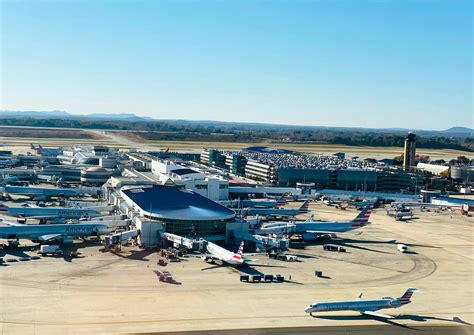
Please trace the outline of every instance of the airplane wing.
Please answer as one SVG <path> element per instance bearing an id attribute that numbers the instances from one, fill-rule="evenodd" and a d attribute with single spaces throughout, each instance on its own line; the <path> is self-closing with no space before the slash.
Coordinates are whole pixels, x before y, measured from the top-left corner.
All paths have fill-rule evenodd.
<path id="1" fill-rule="evenodd" d="M 336 234 L 340 234 L 341 232 L 322 231 L 312 230 L 308 230 L 305 232 L 310 233 L 323 235 Z"/>
<path id="2" fill-rule="evenodd" d="M 28 216 L 24 215 L 21 217 L 25 217 L 29 219 L 36 219 L 40 220 L 45 219 L 51 219 L 55 217 L 57 217 L 52 215 L 35 216 Z"/>
<path id="3" fill-rule="evenodd" d="M 44 241 L 48 241 L 60 238 L 63 235 L 59 234 L 49 234 L 47 235 L 43 235 L 39 237 L 39 240 Z"/>
<path id="4" fill-rule="evenodd" d="M 388 319 L 392 319 L 395 317 L 379 313 L 372 311 L 361 311 L 362 314 L 369 316 L 380 318 Z"/>
<path id="5" fill-rule="evenodd" d="M 16 222 L 6 221 L 0 220 L 0 222 L 5 224 L 9 226 L 24 226 L 24 224 L 21 224 Z"/>
<path id="6" fill-rule="evenodd" d="M 201 258 L 205 258 L 215 260 L 221 260 L 223 259 L 213 254 L 207 253 L 202 253 L 200 254 L 188 254 L 187 257 Z"/>

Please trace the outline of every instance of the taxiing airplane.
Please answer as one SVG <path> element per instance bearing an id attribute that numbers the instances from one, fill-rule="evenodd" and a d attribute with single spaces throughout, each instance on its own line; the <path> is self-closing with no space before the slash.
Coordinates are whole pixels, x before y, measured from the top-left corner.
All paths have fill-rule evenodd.
<path id="1" fill-rule="evenodd" d="M 394 308 L 398 308 L 407 304 L 412 303 L 410 299 L 413 293 L 417 289 L 413 288 L 409 288 L 401 297 L 397 298 L 386 297 L 376 300 L 361 300 L 362 296 L 362 292 L 355 301 L 349 301 L 314 303 L 307 307 L 304 311 L 312 316 L 312 313 L 317 312 L 346 311 L 356 311 L 364 315 L 381 318 L 390 319 L 395 317 L 375 312 L 381 309 Z"/>
<path id="2" fill-rule="evenodd" d="M 97 216 L 101 213 L 97 210 L 93 209 L 69 208 L 59 207 L 40 207 L 36 206 L 30 207 L 13 207 L 7 206 L 0 202 L 0 213 L 3 213 L 7 215 L 22 218 L 29 218 L 41 220 L 64 219 L 79 219 L 85 217 L 90 217 Z"/>
<path id="3" fill-rule="evenodd" d="M 308 213 L 310 200 L 306 200 L 301 207 L 296 209 L 276 208 L 247 208 L 236 210 L 237 214 L 244 216 L 255 215 L 277 217 L 290 217 L 302 214 Z"/>
<path id="4" fill-rule="evenodd" d="M 28 224 L 21 224 L 8 222 L 4 222 L 9 226 L 0 226 L 0 238 L 9 240 L 28 239 L 34 242 L 58 241 L 64 243 L 71 243 L 74 237 L 98 236 L 107 234 L 111 232 L 111 229 L 105 224 L 88 223 L 47 225 L 39 224 L 32 225 Z"/>

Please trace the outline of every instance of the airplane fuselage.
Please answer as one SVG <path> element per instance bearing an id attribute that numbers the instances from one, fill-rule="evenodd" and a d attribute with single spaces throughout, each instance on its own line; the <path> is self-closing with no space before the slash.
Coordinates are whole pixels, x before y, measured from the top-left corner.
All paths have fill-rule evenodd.
<path id="1" fill-rule="evenodd" d="M 24 225 L 0 226 L 0 238 L 7 239 L 23 239 L 38 240 L 41 236 L 59 234 L 65 237 L 97 236 L 106 234 L 110 232 L 110 228 L 104 224 L 66 224 L 44 225 Z"/>
<path id="2" fill-rule="evenodd" d="M 350 311 L 376 311 L 381 309 L 392 308 L 397 308 L 402 305 L 399 299 L 387 298 L 389 299 L 367 300 L 345 301 L 335 302 L 319 303 L 308 306 L 305 310 L 307 313 L 320 312 L 343 311 L 345 310 Z"/>
<path id="3" fill-rule="evenodd" d="M 8 207 L 5 212 L 5 214 L 16 217 L 35 217 L 44 219 L 53 218 L 76 219 L 86 216 L 93 216 L 98 214 L 98 211 L 89 209 L 63 208 L 55 208 L 33 207 Z"/>

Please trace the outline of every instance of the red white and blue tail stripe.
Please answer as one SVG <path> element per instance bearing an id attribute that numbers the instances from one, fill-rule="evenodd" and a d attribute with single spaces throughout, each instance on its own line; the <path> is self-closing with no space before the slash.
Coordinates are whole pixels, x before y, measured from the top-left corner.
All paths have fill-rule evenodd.
<path id="1" fill-rule="evenodd" d="M 244 242 L 243 240 L 238 250 L 238 252 L 233 255 L 232 259 L 235 261 L 239 262 L 243 262 L 243 254 Z"/>
<path id="2" fill-rule="evenodd" d="M 299 214 L 305 214 L 309 212 L 309 206 L 310 200 L 306 200 L 303 204 L 299 209 L 298 215 Z"/>
<path id="3" fill-rule="evenodd" d="M 399 298 L 401 305 L 412 303 L 411 302 L 410 300 L 413 294 L 416 289 L 414 288 L 410 288 Z"/>
<path id="4" fill-rule="evenodd" d="M 7 212 L 8 210 L 6 206 L 2 203 L 0 201 L 0 212 Z"/>
<path id="5" fill-rule="evenodd" d="M 367 206 L 369 207 L 364 208 L 356 217 L 353 221 L 354 222 L 362 224 L 368 222 L 373 208 L 372 206 Z"/>

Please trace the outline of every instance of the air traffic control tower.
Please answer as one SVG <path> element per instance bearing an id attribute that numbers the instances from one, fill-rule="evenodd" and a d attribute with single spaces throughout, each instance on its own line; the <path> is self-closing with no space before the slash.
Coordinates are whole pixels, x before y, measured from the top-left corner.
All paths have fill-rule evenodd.
<path id="1" fill-rule="evenodd" d="M 410 131 L 405 139 L 404 146 L 404 157 L 403 166 L 405 169 L 409 169 L 414 166 L 415 166 L 416 144 L 416 135 Z"/>

